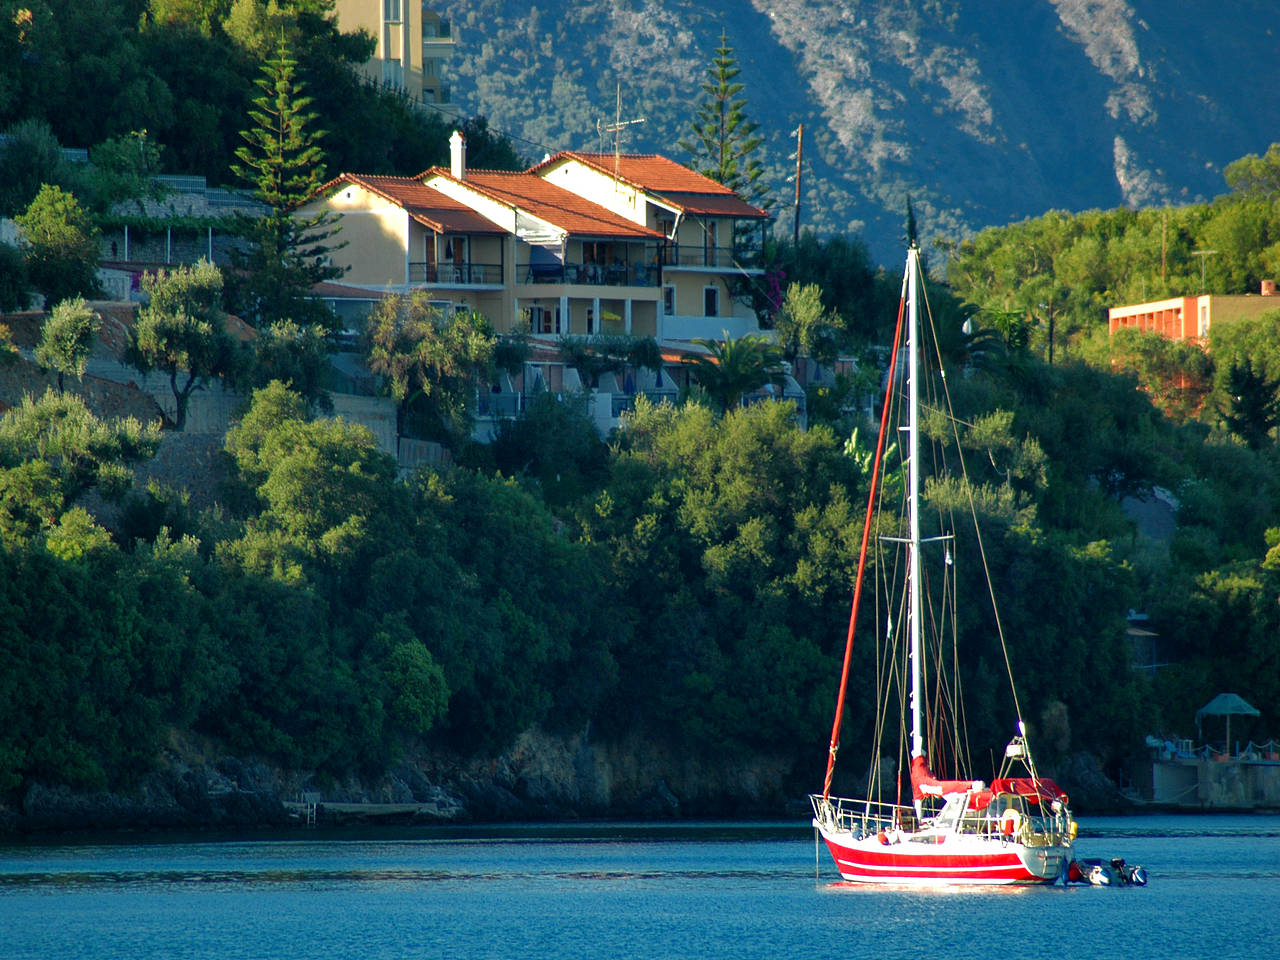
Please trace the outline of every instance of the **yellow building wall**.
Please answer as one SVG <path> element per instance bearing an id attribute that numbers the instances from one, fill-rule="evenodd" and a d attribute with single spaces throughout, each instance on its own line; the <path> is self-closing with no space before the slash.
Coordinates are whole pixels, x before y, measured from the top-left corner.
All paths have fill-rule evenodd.
<path id="1" fill-rule="evenodd" d="M 445 61 L 452 55 L 455 41 L 455 28 L 436 12 L 423 9 L 422 14 L 422 85 L 424 94 L 429 94 L 427 99 L 442 103 L 444 87 L 443 69 Z"/>
<path id="2" fill-rule="evenodd" d="M 709 273 L 695 273 L 668 270 L 663 273 L 663 285 L 675 286 L 675 316 L 704 316 L 704 288 L 711 286 L 719 291 L 719 305 L 718 316 L 733 316 L 734 312 L 728 285 L 721 275 Z"/>
<path id="3" fill-rule="evenodd" d="M 377 43 L 373 58 L 358 67 L 360 72 L 375 82 L 383 81 L 383 62 L 396 60 L 402 68 L 402 84 L 407 93 L 420 99 L 423 91 L 422 62 L 423 49 L 421 0 L 400 0 L 400 20 L 392 22 L 384 20 L 384 0 L 336 0 L 334 11 L 337 24 L 342 32 L 353 33 L 362 28 L 372 35 Z"/>
<path id="4" fill-rule="evenodd" d="M 314 201 L 300 209 L 300 215 L 305 216 L 325 208 L 340 215 L 339 232 L 334 240 L 347 245 L 330 253 L 331 259 L 336 265 L 348 268 L 340 280 L 345 283 L 382 286 L 406 283 L 406 245 L 408 241 L 409 216 L 402 208 L 356 185 L 348 184 L 335 191 L 326 201 Z"/>

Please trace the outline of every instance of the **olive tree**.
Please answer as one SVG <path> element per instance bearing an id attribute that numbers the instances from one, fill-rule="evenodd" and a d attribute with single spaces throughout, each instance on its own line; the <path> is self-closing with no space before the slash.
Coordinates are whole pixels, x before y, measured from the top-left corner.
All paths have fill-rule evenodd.
<path id="1" fill-rule="evenodd" d="M 176 405 L 175 428 L 181 431 L 185 426 L 188 404 L 193 392 L 216 377 L 236 372 L 238 359 L 236 345 L 226 328 L 226 315 L 221 307 L 222 279 L 220 271 L 210 263 L 202 260 L 195 266 L 144 275 L 143 288 L 151 300 L 139 313 L 131 355 L 132 362 L 142 371 L 156 369 L 167 374 Z"/>

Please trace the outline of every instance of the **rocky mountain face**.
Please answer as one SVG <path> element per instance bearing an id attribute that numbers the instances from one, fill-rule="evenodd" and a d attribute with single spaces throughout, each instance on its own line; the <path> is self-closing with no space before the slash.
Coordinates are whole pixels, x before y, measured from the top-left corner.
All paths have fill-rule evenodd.
<path id="1" fill-rule="evenodd" d="M 924 238 L 959 238 L 980 228 L 1056 210 L 1190 203 L 1225 192 L 1221 169 L 1245 153 L 1262 153 L 1273 139 L 1280 88 L 1274 81 L 1275 7 L 1268 1 L 1155 0 L 897 0 L 724 0 L 716 4 L 676 0 L 436 0 L 433 6 L 453 23 L 457 48 L 447 68 L 455 102 L 468 114 L 483 114 L 531 160 L 558 149 L 613 149 L 613 139 L 599 125 L 620 119 L 645 119 L 624 129 L 620 148 L 688 159 L 676 142 L 685 137 L 722 29 L 739 62 L 749 116 L 758 122 L 779 231 L 789 235 L 793 222 L 794 129 L 805 126 L 801 227 L 860 233 L 880 260 L 897 259 L 908 195 Z"/>

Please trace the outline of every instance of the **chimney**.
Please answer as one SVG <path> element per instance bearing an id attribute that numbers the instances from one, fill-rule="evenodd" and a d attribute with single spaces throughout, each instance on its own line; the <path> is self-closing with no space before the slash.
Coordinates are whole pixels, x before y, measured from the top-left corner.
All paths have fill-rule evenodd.
<path id="1" fill-rule="evenodd" d="M 449 139 L 450 149 L 450 172 L 452 177 L 459 180 L 465 180 L 466 172 L 466 147 L 465 140 L 460 131 L 455 130 Z"/>
<path id="2" fill-rule="evenodd" d="M 1275 295 L 1275 280 L 1262 280 L 1260 292 L 1261 296 L 1265 296 L 1267 297 Z"/>

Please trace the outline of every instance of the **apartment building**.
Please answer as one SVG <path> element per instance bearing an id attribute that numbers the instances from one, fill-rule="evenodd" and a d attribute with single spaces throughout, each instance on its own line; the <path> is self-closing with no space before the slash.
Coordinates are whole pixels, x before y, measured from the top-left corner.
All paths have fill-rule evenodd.
<path id="1" fill-rule="evenodd" d="M 340 213 L 344 247 L 332 256 L 345 269 L 344 286 L 368 291 L 370 297 L 425 290 L 440 303 L 485 313 L 500 333 L 527 326 L 537 336 L 616 334 L 653 337 L 662 344 L 679 346 L 697 338 L 735 337 L 758 329 L 756 317 L 738 288 L 761 274 L 758 258 L 767 216 L 721 185 L 663 157 L 561 153 L 523 172 L 469 170 L 462 135 L 453 133 L 450 166 L 431 168 L 410 179 L 346 173 L 325 185 L 301 213 Z"/>
<path id="2" fill-rule="evenodd" d="M 419 0 L 336 0 L 334 13 L 340 29 L 349 33 L 362 28 L 374 37 L 377 43 L 373 57 L 359 68 L 366 80 L 387 88 L 400 91 L 412 101 L 452 113 L 450 91 L 444 81 L 445 67 L 453 52 L 456 37 L 451 24 Z"/>

